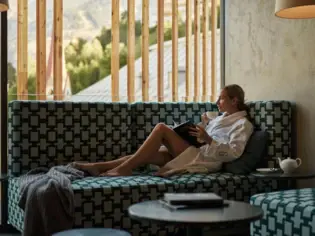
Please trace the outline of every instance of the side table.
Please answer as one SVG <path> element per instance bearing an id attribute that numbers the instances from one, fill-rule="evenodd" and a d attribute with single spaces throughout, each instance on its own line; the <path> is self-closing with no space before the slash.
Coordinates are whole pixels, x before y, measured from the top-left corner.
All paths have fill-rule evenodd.
<path id="1" fill-rule="evenodd" d="M 248 229 L 250 222 L 260 219 L 263 215 L 263 210 L 257 206 L 253 206 L 246 202 L 230 201 L 225 201 L 229 205 L 221 208 L 184 209 L 172 211 L 163 206 L 159 201 L 146 201 L 132 205 L 128 208 L 128 212 L 131 218 L 140 221 L 150 221 L 160 223 L 185 226 L 187 235 L 202 235 L 202 227 L 207 226 L 220 226 L 215 231 L 211 231 L 212 235 L 230 232 L 229 235 L 234 234 L 240 234 L 244 228 Z M 237 230 L 233 229 L 227 229 L 223 226 L 228 226 L 231 224 L 237 224 L 245 226 Z"/>
<path id="2" fill-rule="evenodd" d="M 268 179 L 283 180 L 287 180 L 288 182 L 288 188 L 291 189 L 295 187 L 295 184 L 296 180 L 303 179 L 308 179 L 315 178 L 315 171 L 307 171 L 297 170 L 294 172 L 290 174 L 284 174 L 282 170 L 280 168 L 278 171 L 274 171 L 269 173 L 253 172 L 250 174 L 252 175 L 259 178 Z"/>

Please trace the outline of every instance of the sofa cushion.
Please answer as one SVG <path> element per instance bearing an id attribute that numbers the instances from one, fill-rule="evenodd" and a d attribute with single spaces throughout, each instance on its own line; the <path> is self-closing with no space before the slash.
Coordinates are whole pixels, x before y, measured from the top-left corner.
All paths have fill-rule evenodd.
<path id="1" fill-rule="evenodd" d="M 229 173 L 195 174 L 189 174 L 172 176 L 168 178 L 161 178 L 144 172 L 142 175 L 138 175 L 125 177 L 89 177 L 73 181 L 72 186 L 74 194 L 75 220 L 74 228 L 92 227 L 121 228 L 128 231 L 133 235 L 173 235 L 176 229 L 174 226 L 168 225 L 163 226 L 152 223 L 148 223 L 133 221 L 129 218 L 128 211 L 128 207 L 132 204 L 147 200 L 154 200 L 162 197 L 165 192 L 214 192 L 220 195 L 226 199 L 231 199 L 248 202 L 251 195 L 257 193 L 268 191 L 274 191 L 279 189 L 280 183 L 278 180 L 264 180 L 251 175 L 236 175 Z M 24 214 L 18 203 L 20 197 L 19 184 L 18 178 L 10 178 L 8 192 L 9 223 L 21 231 L 23 231 L 23 226 Z"/>
<path id="2" fill-rule="evenodd" d="M 262 208 L 264 212 L 263 218 L 252 223 L 251 224 L 251 236 L 270 235 L 284 236 L 287 235 L 299 235 L 308 236 L 315 235 L 315 226 L 314 222 L 315 218 L 315 188 L 306 188 L 303 189 L 280 191 L 268 193 L 264 193 L 253 195 L 250 200 L 251 204 Z"/>
<path id="3" fill-rule="evenodd" d="M 268 133 L 265 131 L 254 131 L 250 138 L 249 139 L 244 151 L 242 155 L 237 159 L 231 162 L 225 163 L 224 163 L 223 167 L 223 171 L 230 172 L 236 174 L 247 174 L 254 170 L 258 165 L 259 163 L 266 154 L 268 138 Z"/>

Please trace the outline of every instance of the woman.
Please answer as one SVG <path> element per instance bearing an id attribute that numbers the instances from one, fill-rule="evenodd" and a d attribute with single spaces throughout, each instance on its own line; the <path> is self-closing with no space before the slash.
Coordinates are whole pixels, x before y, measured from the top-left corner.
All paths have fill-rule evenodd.
<path id="1" fill-rule="evenodd" d="M 242 155 L 247 142 L 253 131 L 253 126 L 248 119 L 247 107 L 244 103 L 244 91 L 240 86 L 233 84 L 223 88 L 216 103 L 219 110 L 223 115 L 211 120 L 204 129 L 200 124 L 195 128 L 191 128 L 190 134 L 202 140 L 206 144 L 198 148 L 190 145 L 170 128 L 166 125 L 162 123 L 157 124 L 149 136 L 135 154 L 127 156 L 112 161 L 93 163 L 74 163 L 76 168 L 89 172 L 91 175 L 112 176 L 127 176 L 132 175 L 132 170 L 141 165 L 148 164 L 153 164 L 162 168 L 155 174 L 162 176 L 167 176 L 175 173 L 192 172 L 215 172 L 220 170 L 223 162 L 233 161 Z M 204 114 L 202 118 L 204 122 L 210 121 Z"/>

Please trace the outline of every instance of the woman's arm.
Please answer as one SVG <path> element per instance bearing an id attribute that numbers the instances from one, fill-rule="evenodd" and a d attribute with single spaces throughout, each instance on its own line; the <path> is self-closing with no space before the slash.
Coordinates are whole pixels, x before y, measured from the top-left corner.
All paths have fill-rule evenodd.
<path id="1" fill-rule="evenodd" d="M 234 160 L 240 157 L 244 150 L 248 140 L 251 135 L 253 131 L 253 127 L 250 122 L 246 122 L 238 125 L 232 130 L 231 129 L 230 142 L 220 142 L 215 140 L 210 137 L 206 140 L 205 140 L 207 144 L 199 148 L 201 152 L 205 157 L 209 157 L 210 159 L 225 162 L 229 162 Z"/>

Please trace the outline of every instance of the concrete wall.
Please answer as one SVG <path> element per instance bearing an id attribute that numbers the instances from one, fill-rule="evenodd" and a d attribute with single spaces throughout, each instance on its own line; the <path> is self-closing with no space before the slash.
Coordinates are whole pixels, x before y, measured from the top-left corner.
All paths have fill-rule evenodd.
<path id="1" fill-rule="evenodd" d="M 244 88 L 248 100 L 267 100 L 274 99 L 278 100 L 282 99 L 296 102 L 297 108 L 297 155 L 303 159 L 302 168 L 305 169 L 309 168 L 315 171 L 315 19 L 291 20 L 278 18 L 274 16 L 275 1 L 267 0 L 226 0 L 226 39 L 225 56 L 226 60 L 225 77 L 225 84 L 238 83 Z"/>

